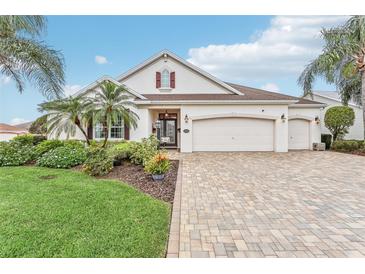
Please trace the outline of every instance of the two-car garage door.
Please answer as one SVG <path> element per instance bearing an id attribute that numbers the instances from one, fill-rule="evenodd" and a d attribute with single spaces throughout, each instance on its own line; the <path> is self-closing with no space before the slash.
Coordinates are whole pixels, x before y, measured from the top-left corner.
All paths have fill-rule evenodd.
<path id="1" fill-rule="evenodd" d="M 193 136 L 193 151 L 274 151 L 274 124 L 273 120 L 235 117 L 230 117 L 228 118 L 220 118 L 197 120 L 193 121 L 193 128 L 192 132 Z"/>
<path id="2" fill-rule="evenodd" d="M 226 118 L 214 118 L 198 120 L 194 120 L 192 133 L 193 139 L 193 151 L 274 151 L 274 120 L 237 117 L 228 117 Z M 310 149 L 310 124 L 308 120 L 300 119 L 293 119 L 288 121 L 288 149 Z"/>

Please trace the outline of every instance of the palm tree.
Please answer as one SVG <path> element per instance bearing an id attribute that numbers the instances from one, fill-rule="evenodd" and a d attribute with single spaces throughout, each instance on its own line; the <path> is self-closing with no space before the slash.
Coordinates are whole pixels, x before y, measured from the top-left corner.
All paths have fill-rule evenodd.
<path id="1" fill-rule="evenodd" d="M 44 17 L 40 16 L 0 16 L 0 73 L 14 80 L 19 92 L 24 92 L 24 79 L 36 84 L 40 91 L 49 98 L 58 97 L 63 94 L 64 76 L 64 62 L 61 53 L 46 46 L 43 42 L 36 40 L 44 30 L 46 26 L 46 21 Z"/>
<path id="2" fill-rule="evenodd" d="M 77 127 L 82 133 L 88 145 L 90 145 L 90 141 L 87 133 L 84 128 L 87 128 L 91 121 L 92 114 L 90 110 L 93 103 L 91 100 L 81 96 L 76 97 L 69 97 L 64 99 L 60 99 L 40 104 L 39 110 L 49 112 L 45 115 L 47 118 L 47 132 L 50 134 L 54 134 L 58 138 L 62 132 L 66 133 L 68 138 L 75 135 Z"/>
<path id="3" fill-rule="evenodd" d="M 305 68 L 297 82 L 303 87 L 304 95 L 312 94 L 312 85 L 316 76 L 321 76 L 329 83 L 335 84 L 340 93 L 342 100 L 346 105 L 350 98 L 362 105 L 363 111 L 364 137 L 365 135 L 365 16 L 352 16 L 346 23 L 338 27 L 328 29 L 324 29 L 320 32 L 325 43 L 322 53 Z"/>
<path id="4" fill-rule="evenodd" d="M 104 142 L 102 148 L 106 146 L 108 139 L 108 133 L 112 124 L 117 122 L 120 117 L 121 117 L 127 127 L 133 126 L 135 129 L 137 126 L 137 121 L 139 118 L 137 114 L 130 109 L 130 107 L 135 107 L 135 105 L 131 99 L 131 97 L 127 95 L 127 90 L 123 86 L 119 86 L 114 83 L 110 81 L 105 81 L 100 84 L 100 92 L 98 92 L 95 98 L 93 103 L 94 107 L 94 122 L 100 123 L 104 125 Z"/>

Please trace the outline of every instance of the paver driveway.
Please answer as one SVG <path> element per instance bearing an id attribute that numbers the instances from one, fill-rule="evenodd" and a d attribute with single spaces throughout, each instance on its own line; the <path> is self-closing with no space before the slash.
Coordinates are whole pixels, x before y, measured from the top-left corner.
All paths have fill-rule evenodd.
<path id="1" fill-rule="evenodd" d="M 196 153 L 183 155 L 181 203 L 179 249 L 179 257 L 365 257 L 365 157 L 356 156 L 332 152 L 320 152 L 302 151 L 300 152 L 277 153 Z"/>

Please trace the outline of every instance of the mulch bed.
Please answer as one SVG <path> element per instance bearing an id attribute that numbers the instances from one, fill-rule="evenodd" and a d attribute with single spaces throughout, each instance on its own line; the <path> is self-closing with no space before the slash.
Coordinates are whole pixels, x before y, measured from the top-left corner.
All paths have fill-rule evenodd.
<path id="1" fill-rule="evenodd" d="M 139 190 L 156 198 L 172 204 L 174 197 L 179 161 L 175 160 L 171 160 L 171 167 L 165 176 L 164 180 L 161 182 L 155 182 L 150 174 L 145 173 L 143 167 L 139 165 L 135 165 L 127 161 L 124 161 L 121 166 L 115 166 L 111 172 L 107 175 L 98 177 L 98 178 L 109 179 L 116 179 L 124 182 L 139 189 Z"/>

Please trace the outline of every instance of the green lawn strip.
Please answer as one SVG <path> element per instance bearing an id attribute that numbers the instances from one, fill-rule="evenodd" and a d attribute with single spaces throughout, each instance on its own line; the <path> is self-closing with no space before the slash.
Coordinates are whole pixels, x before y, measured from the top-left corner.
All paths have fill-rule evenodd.
<path id="1" fill-rule="evenodd" d="M 144 194 L 129 186 L 116 181 L 96 179 L 76 171 L 33 167 L 2 167 L 0 173 L 0 257 L 163 257 L 165 253 L 170 217 L 170 206 L 165 203 Z M 43 176 L 55 176 L 55 178 L 40 179 Z"/>

